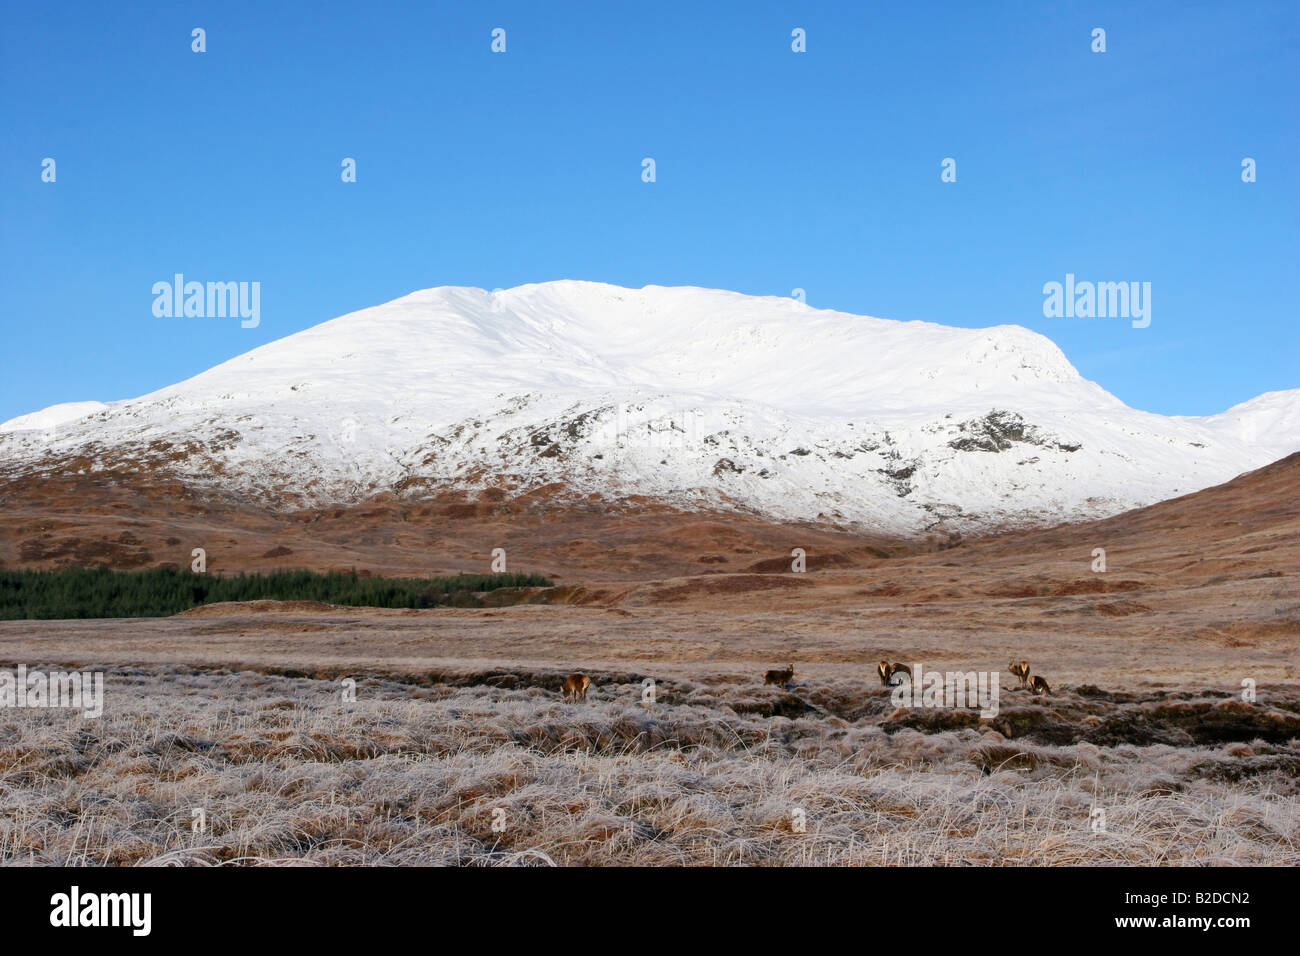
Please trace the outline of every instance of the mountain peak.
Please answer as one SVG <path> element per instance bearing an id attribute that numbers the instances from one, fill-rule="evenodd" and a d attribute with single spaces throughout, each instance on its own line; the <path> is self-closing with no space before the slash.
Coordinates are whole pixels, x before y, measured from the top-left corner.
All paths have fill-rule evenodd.
<path id="1" fill-rule="evenodd" d="M 1216 484 L 1300 447 L 1297 393 L 1272 393 L 1210 418 L 1171 418 L 1135 411 L 1081 376 L 1047 337 L 1015 325 L 970 329 L 820 310 L 792 299 L 690 287 L 626 287 L 564 279 L 495 291 L 451 286 L 428 289 L 336 318 L 245 353 L 174 386 L 131 400 L 50 410 L 0 425 L 0 452 L 8 472 L 31 474 L 91 455 L 93 468 L 158 470 L 188 483 L 226 486 L 290 505 L 442 489 L 558 487 L 615 500 L 645 495 L 681 506 L 738 507 L 795 519 L 826 518 L 894 533 L 1048 522 L 1107 514 Z M 28 430 L 57 419 L 55 434 Z"/>

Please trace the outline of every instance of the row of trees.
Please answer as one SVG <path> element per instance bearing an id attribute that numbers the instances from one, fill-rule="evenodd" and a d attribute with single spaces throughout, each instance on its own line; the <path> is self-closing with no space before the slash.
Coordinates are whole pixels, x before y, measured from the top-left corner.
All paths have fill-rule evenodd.
<path id="1" fill-rule="evenodd" d="M 267 574 L 243 574 L 222 577 L 167 567 L 126 573 L 103 568 L 91 569 L 72 568 L 55 571 L 0 571 L 0 619 L 50 619 L 166 616 L 205 604 L 266 599 L 316 601 L 340 605 L 397 608 L 474 605 L 474 593 L 509 587 L 550 586 L 551 582 L 537 574 L 462 575 L 448 578 L 384 578 L 345 572 L 278 571 Z"/>

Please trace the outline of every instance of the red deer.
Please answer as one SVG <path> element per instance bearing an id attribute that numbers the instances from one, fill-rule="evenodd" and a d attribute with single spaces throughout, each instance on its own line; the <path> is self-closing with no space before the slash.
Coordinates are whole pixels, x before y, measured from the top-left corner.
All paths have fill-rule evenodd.
<path id="1" fill-rule="evenodd" d="M 585 701 L 587 691 L 591 683 L 590 679 L 585 674 L 575 673 L 567 676 L 564 682 L 562 694 L 563 699 L 574 702 L 581 700 Z"/>
<path id="2" fill-rule="evenodd" d="M 792 663 L 784 670 L 768 670 L 764 676 L 764 685 L 775 685 L 788 686 L 792 680 L 794 673 L 794 667 Z"/>
<path id="3" fill-rule="evenodd" d="M 908 675 L 909 681 L 912 675 L 909 666 L 903 663 L 892 663 L 882 660 L 878 666 L 878 673 L 884 686 L 891 686 L 893 676 L 898 673 L 904 673 Z"/>
<path id="4" fill-rule="evenodd" d="M 1045 695 L 1050 694 L 1050 689 L 1047 681 L 1042 676 L 1034 676 L 1029 679 L 1029 688 L 1031 692 L 1037 695 Z"/>
<path id="5" fill-rule="evenodd" d="M 1019 679 L 1019 683 L 1021 687 L 1027 686 L 1029 680 L 1030 668 L 1027 661 L 1022 660 L 1018 664 L 1014 661 L 1009 664 L 1008 671 Z"/>

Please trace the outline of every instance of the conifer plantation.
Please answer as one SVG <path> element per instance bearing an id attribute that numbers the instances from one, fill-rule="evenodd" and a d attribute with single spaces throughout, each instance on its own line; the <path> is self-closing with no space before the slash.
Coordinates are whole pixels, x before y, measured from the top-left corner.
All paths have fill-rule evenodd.
<path id="1" fill-rule="evenodd" d="M 474 605 L 474 594 L 504 588 L 549 586 L 551 581 L 537 574 L 464 575 L 439 578 L 388 578 L 358 575 L 357 571 L 321 573 L 303 570 L 219 576 L 169 568 L 124 572 L 101 567 L 93 569 L 71 568 L 54 571 L 0 571 L 0 619 L 57 619 L 167 616 L 205 604 L 259 600 L 312 601 L 338 605 L 390 608 L 421 608 Z"/>

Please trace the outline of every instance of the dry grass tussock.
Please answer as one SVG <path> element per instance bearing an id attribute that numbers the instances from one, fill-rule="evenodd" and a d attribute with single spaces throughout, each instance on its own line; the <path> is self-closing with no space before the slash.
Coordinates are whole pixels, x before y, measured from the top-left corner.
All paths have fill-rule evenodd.
<path id="1" fill-rule="evenodd" d="M 805 682 L 788 691 L 730 680 L 664 683 L 655 704 L 643 704 L 637 680 L 597 679 L 586 704 L 564 704 L 554 689 L 362 679 L 355 703 L 343 703 L 337 682 L 268 675 L 161 668 L 110 671 L 105 715 L 92 721 L 62 710 L 9 710 L 0 729 L 0 861 L 9 864 L 210 865 L 219 864 L 650 865 L 1103 864 L 1300 864 L 1300 746 L 1293 725 L 1300 702 L 1293 697 L 1253 709 L 1193 694 L 1131 700 L 1084 689 L 1042 703 L 1004 692 L 1001 723 L 895 714 L 884 691 L 864 681 Z M 1093 809 L 1105 810 L 1105 830 L 1093 830 Z M 205 812 L 206 830 L 191 829 L 195 809 Z"/>

